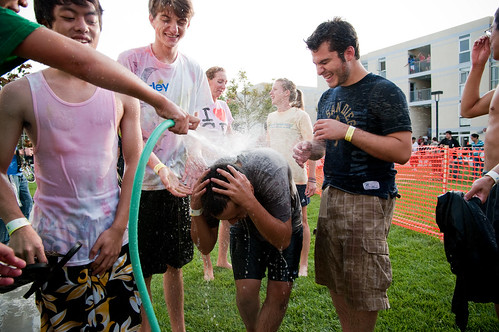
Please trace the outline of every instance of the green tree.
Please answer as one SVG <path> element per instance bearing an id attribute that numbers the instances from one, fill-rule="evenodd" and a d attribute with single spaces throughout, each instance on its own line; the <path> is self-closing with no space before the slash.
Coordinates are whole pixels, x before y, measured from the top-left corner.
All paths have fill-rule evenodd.
<path id="1" fill-rule="evenodd" d="M 0 77 L 0 87 L 2 87 L 9 83 L 22 77 L 28 74 L 29 74 L 29 72 L 32 67 L 29 63 L 24 63 L 19 66 L 13 70 L 8 73 L 7 73 Z"/>
<path id="2" fill-rule="evenodd" d="M 273 108 L 269 94 L 272 84 L 268 83 L 264 83 L 256 85 L 252 85 L 249 81 L 245 71 L 239 71 L 237 77 L 231 80 L 227 86 L 226 99 L 228 105 L 234 118 L 233 129 L 243 132 L 247 132 L 257 128 L 263 128 L 265 122 L 268 114 L 273 111 Z"/>

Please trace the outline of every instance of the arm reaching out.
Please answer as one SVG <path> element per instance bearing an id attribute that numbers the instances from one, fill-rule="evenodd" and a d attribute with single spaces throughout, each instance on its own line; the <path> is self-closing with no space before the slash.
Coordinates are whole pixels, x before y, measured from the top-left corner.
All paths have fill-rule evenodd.
<path id="1" fill-rule="evenodd" d="M 470 190 L 465 194 L 464 198 L 467 200 L 471 199 L 473 197 L 477 197 L 484 203 L 485 203 L 493 186 L 497 183 L 493 176 L 499 172 L 499 163 L 491 170 L 490 174 L 488 173 L 482 177 L 474 181 Z"/>
<path id="2" fill-rule="evenodd" d="M 133 96 L 146 102 L 154 107 L 159 116 L 173 120 L 176 124 L 168 130 L 178 134 L 186 134 L 189 129 L 195 129 L 199 123 L 199 119 L 188 114 L 175 104 L 159 93 L 148 86 L 132 73 L 117 62 L 97 51 L 80 43 L 59 34 L 44 27 L 40 27 L 35 30 L 15 49 L 14 54 L 21 57 L 35 60 L 50 66 L 67 72 L 100 87 Z"/>

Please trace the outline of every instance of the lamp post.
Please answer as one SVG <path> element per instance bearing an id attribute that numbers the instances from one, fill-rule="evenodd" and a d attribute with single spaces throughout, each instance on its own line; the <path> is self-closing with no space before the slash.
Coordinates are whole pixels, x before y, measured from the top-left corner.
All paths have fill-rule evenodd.
<path id="1" fill-rule="evenodd" d="M 439 139 L 439 129 L 438 124 L 439 120 L 438 113 L 439 99 L 441 94 L 443 94 L 443 91 L 439 91 L 441 90 L 437 91 L 433 91 L 432 90 L 431 95 L 435 97 L 436 109 L 436 116 L 435 114 L 436 122 L 436 132 L 437 142 Z"/>

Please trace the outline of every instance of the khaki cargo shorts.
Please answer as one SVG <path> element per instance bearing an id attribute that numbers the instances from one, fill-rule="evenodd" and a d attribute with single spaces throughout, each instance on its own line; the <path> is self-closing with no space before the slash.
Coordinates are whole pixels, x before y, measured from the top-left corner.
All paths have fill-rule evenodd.
<path id="1" fill-rule="evenodd" d="M 315 250 L 315 260 L 316 282 L 327 287 L 333 292 L 342 296 L 353 309 L 360 311 L 377 311 L 389 308 L 387 290 L 391 283 L 392 275 L 387 238 L 391 224 L 395 203 L 395 199 L 390 198 L 386 200 L 375 196 L 351 194 L 329 186 L 323 193 L 320 206 L 317 228 Z"/>

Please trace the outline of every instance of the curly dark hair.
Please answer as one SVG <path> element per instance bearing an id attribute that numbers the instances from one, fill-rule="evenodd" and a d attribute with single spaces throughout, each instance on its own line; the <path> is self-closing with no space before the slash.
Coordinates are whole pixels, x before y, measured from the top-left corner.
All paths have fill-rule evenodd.
<path id="1" fill-rule="evenodd" d="M 358 59 L 360 58 L 358 37 L 355 30 L 351 24 L 338 17 L 334 17 L 334 19 L 321 23 L 312 34 L 311 36 L 307 38 L 305 42 L 311 51 L 317 51 L 324 42 L 329 42 L 329 51 L 336 51 L 341 60 L 345 62 L 344 53 L 349 46 L 353 47 L 355 51 L 355 58 Z"/>

